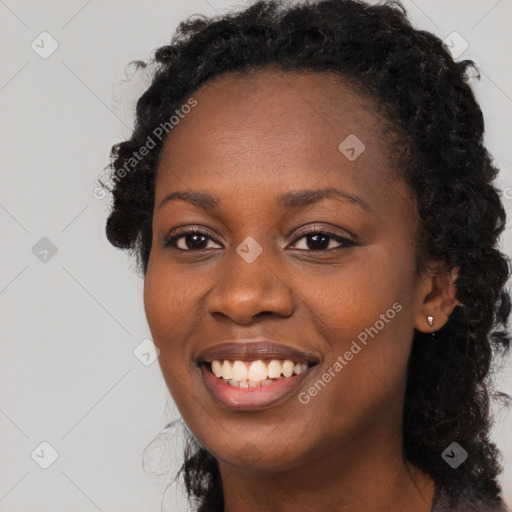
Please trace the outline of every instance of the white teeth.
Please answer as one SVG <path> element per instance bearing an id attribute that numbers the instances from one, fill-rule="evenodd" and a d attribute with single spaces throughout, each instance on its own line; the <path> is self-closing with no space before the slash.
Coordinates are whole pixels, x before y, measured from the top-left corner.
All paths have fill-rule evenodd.
<path id="1" fill-rule="evenodd" d="M 234 379 L 238 381 L 246 381 L 248 377 L 248 373 L 247 366 L 241 361 L 236 361 L 233 363 L 232 370 L 232 379 Z M 256 379 L 250 376 L 250 370 L 249 372 L 249 377 L 253 380 L 259 380 L 261 379 Z"/>
<path id="2" fill-rule="evenodd" d="M 222 377 L 222 368 L 223 366 L 220 361 L 216 360 L 213 360 L 211 364 L 212 364 L 212 370 L 215 375 L 219 378 Z"/>
<path id="3" fill-rule="evenodd" d="M 250 380 L 259 382 L 265 380 L 267 377 L 267 367 L 265 363 L 261 360 L 257 360 L 252 362 L 249 367 L 248 376 Z"/>
<path id="4" fill-rule="evenodd" d="M 254 381 L 250 380 L 244 381 L 238 381 L 234 379 L 230 379 L 228 382 L 231 386 L 243 388 L 250 388 L 263 386 L 271 384 L 275 382 L 275 380 L 271 379 L 266 379 L 262 381 Z M 280 377 L 281 380 L 285 377 Z"/>
<path id="5" fill-rule="evenodd" d="M 223 378 L 228 380 L 232 378 L 232 363 L 228 360 L 224 360 L 224 362 L 222 366 L 222 376 Z"/>
<path id="6" fill-rule="evenodd" d="M 282 373 L 285 377 L 289 377 L 293 374 L 294 368 L 294 364 L 293 362 L 289 360 L 285 360 L 282 366 Z"/>
<path id="7" fill-rule="evenodd" d="M 277 379 L 287 378 L 293 375 L 298 375 L 303 372 L 308 368 L 308 364 L 304 362 L 300 363 L 295 363 L 290 360 L 271 360 L 266 362 L 262 360 L 256 360 L 251 362 L 223 360 L 212 360 L 211 365 L 212 372 L 217 377 L 229 382 L 230 385 L 244 388 L 270 384 Z"/>
<path id="8" fill-rule="evenodd" d="M 305 363 L 296 363 L 294 367 L 294 373 L 298 375 L 299 374 L 303 372 L 309 366 Z"/>
<path id="9" fill-rule="evenodd" d="M 275 360 L 271 360 L 269 364 L 268 365 L 268 377 L 271 378 L 277 378 L 281 375 L 282 363 L 281 361 Z"/>

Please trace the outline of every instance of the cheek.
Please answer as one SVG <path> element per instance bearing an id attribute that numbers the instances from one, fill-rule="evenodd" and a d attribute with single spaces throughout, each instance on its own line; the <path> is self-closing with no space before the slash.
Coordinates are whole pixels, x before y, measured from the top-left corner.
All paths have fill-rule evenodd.
<path id="1" fill-rule="evenodd" d="M 185 345 L 180 341 L 187 338 L 184 321 L 185 316 L 196 314 L 193 310 L 194 302 L 197 298 L 194 293 L 194 289 L 189 286 L 185 288 L 178 273 L 173 273 L 157 262 L 150 260 L 144 282 L 144 306 L 147 322 L 151 332 L 153 341 L 160 351 L 159 362 L 165 376 L 165 371 L 180 374 L 185 373 L 179 368 L 185 365 Z"/>
<path id="2" fill-rule="evenodd" d="M 198 287 L 199 283 L 191 276 L 169 264 L 166 260 L 165 256 L 159 255 L 158 250 L 152 251 L 144 282 L 144 306 L 147 320 L 150 328 L 155 337 L 155 342 L 171 341 L 180 337 L 175 335 L 183 326 L 182 320 L 190 313 L 198 314 L 193 310 L 197 304 L 200 291 Z"/>
<path id="3" fill-rule="evenodd" d="M 187 416 L 187 411 L 191 401 L 187 391 L 190 387 L 191 373 L 194 369 L 187 358 L 186 345 L 180 341 L 187 338 L 181 321 L 187 308 L 187 294 L 179 292 L 181 286 L 170 275 L 153 264 L 148 266 L 144 284 L 144 305 L 146 317 L 151 333 L 154 344 L 160 351 L 158 361 L 162 374 L 172 398 L 179 410 Z"/>
<path id="4" fill-rule="evenodd" d="M 398 261 L 394 250 L 393 257 L 387 258 L 385 252 L 375 256 L 373 262 L 368 250 L 368 258 L 360 258 L 361 264 L 351 266 L 350 271 L 333 273 L 328 278 L 316 279 L 311 289 L 322 290 L 321 294 L 310 293 L 306 309 L 312 315 L 309 322 L 313 328 L 326 342 L 326 360 L 318 378 L 328 382 L 325 387 L 330 387 L 333 393 L 325 393 L 323 407 L 345 407 L 353 409 L 378 406 L 379 401 L 390 399 L 396 400 L 396 393 L 401 391 L 404 385 L 408 357 L 414 331 L 414 269 L 411 261 Z M 357 404 L 352 400 L 357 395 Z"/>
<path id="5" fill-rule="evenodd" d="M 341 339 L 333 348 L 342 349 L 347 340 L 355 338 L 378 322 L 377 329 L 381 334 L 402 328 L 402 324 L 413 324 L 411 315 L 414 304 L 414 268 L 411 260 L 397 260 L 396 251 L 375 250 L 370 249 L 352 261 L 344 268 L 334 268 L 329 273 L 319 274 L 309 277 L 307 289 L 300 281 L 294 284 L 295 289 L 310 291 L 301 293 L 301 300 L 305 302 L 305 310 L 312 315 L 317 326 L 324 333 L 327 340 Z"/>

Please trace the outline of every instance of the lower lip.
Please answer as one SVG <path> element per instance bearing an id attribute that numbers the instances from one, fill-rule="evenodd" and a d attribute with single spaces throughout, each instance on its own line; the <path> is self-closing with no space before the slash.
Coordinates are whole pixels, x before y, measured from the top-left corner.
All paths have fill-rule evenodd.
<path id="1" fill-rule="evenodd" d="M 201 369 L 202 378 L 204 383 L 207 388 L 220 403 L 233 410 L 246 411 L 262 409 L 269 407 L 283 400 L 294 393 L 315 366 L 309 367 L 298 375 L 278 380 L 270 384 L 263 386 L 243 388 L 232 386 L 216 376 L 207 369 L 206 365 L 202 364 Z"/>

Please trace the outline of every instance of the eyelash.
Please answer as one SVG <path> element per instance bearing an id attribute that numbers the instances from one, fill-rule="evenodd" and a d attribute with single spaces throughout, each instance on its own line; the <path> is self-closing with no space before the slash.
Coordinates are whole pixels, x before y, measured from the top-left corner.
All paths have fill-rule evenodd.
<path id="1" fill-rule="evenodd" d="M 354 246 L 357 245 L 354 241 L 327 230 L 312 229 L 312 230 L 300 234 L 293 242 L 294 243 L 303 238 L 309 235 L 321 234 L 326 235 L 330 238 L 342 244 L 341 246 L 329 249 L 312 250 L 308 249 L 294 249 L 309 252 L 327 252 Z M 164 247 L 177 250 L 183 252 L 198 252 L 210 250 L 211 249 L 181 249 L 175 246 L 177 240 L 188 235 L 198 234 L 205 235 L 205 238 L 216 241 L 198 228 L 191 228 L 173 236 L 167 236 L 164 240 Z"/>

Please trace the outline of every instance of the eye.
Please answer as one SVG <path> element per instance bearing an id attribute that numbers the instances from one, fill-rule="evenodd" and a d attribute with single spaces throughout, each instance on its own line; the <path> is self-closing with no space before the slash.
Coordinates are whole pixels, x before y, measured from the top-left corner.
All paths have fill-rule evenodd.
<path id="1" fill-rule="evenodd" d="M 170 247 L 184 251 L 198 251 L 212 248 L 207 246 L 208 240 L 213 241 L 213 239 L 203 232 L 197 229 L 190 229 L 174 236 L 169 236 L 165 238 L 164 245 L 166 247 Z"/>
<path id="2" fill-rule="evenodd" d="M 335 233 L 325 230 L 314 229 L 299 236 L 292 245 L 296 245 L 300 240 L 305 239 L 305 247 L 296 247 L 294 249 L 325 252 L 327 250 L 333 250 L 345 247 L 350 247 L 358 245 L 351 240 Z M 164 242 L 164 246 L 187 252 L 194 251 L 200 251 L 214 248 L 216 247 L 208 247 L 209 242 L 216 243 L 210 236 L 196 228 L 192 228 L 175 235 L 166 237 Z M 332 240 L 338 243 L 338 247 L 331 247 Z"/>
<path id="3" fill-rule="evenodd" d="M 311 231 L 304 233 L 299 237 L 296 240 L 300 240 L 305 239 L 305 247 L 297 248 L 301 250 L 320 251 L 324 252 L 327 250 L 333 250 L 345 247 L 351 247 L 356 245 L 356 243 L 347 238 L 325 230 L 311 230 Z M 331 243 L 333 240 L 341 244 L 336 247 L 330 247 Z M 295 240 L 294 244 L 298 244 Z"/>

